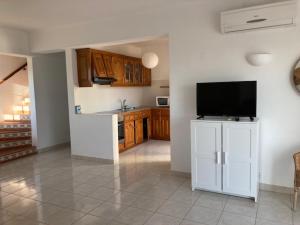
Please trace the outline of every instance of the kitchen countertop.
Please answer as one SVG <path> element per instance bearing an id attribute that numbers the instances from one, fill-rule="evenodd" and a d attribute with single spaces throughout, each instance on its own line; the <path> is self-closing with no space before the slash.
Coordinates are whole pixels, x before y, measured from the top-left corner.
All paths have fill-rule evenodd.
<path id="1" fill-rule="evenodd" d="M 108 111 L 98 112 L 97 112 L 93 114 L 102 115 L 109 115 L 118 114 L 119 121 L 123 121 L 122 120 L 123 115 L 128 113 L 135 112 L 143 110 L 149 110 L 157 108 L 168 108 L 170 107 L 165 107 L 149 106 L 140 106 L 138 107 L 134 107 L 125 111 L 123 111 L 120 109 Z"/>
<path id="2" fill-rule="evenodd" d="M 165 107 L 149 106 L 138 106 L 140 107 L 136 107 L 126 110 L 127 111 L 123 111 L 120 109 L 108 111 L 98 112 L 94 113 L 97 114 L 118 114 L 120 113 L 124 114 L 128 113 L 133 112 L 144 110 L 158 108 L 168 108 L 170 107 Z"/>

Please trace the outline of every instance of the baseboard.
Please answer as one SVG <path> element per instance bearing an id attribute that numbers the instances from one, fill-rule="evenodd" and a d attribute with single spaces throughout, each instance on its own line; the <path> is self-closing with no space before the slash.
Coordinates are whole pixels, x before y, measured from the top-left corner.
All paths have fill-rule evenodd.
<path id="1" fill-rule="evenodd" d="M 289 187 L 274 185 L 267 184 L 261 183 L 260 184 L 260 190 L 266 191 L 270 191 L 280 193 L 290 194 L 293 193 L 293 188 Z"/>
<path id="2" fill-rule="evenodd" d="M 289 187 L 275 185 L 260 183 L 260 190 L 264 191 L 268 191 L 280 193 L 289 194 L 293 193 L 293 188 Z M 187 178 L 191 178 L 191 173 L 185 172 L 176 171 L 172 170 L 171 173 L 171 175 L 178 176 L 186 177 Z"/>
<path id="3" fill-rule="evenodd" d="M 44 152 L 48 151 L 55 150 L 62 148 L 70 147 L 70 142 L 65 142 L 67 143 L 63 143 L 47 147 L 43 148 L 37 149 L 38 152 Z"/>
<path id="4" fill-rule="evenodd" d="M 77 155 L 72 155 L 72 158 L 75 159 L 86 160 L 90 161 L 99 162 L 105 164 L 114 164 L 114 161 L 113 160 L 98 158 L 85 156 Z"/>

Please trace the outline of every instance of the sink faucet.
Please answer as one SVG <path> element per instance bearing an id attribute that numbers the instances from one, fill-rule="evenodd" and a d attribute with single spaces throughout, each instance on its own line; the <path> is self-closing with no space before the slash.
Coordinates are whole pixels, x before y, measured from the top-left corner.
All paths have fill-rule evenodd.
<path id="1" fill-rule="evenodd" d="M 126 103 L 126 99 L 122 99 L 124 100 L 120 100 L 121 104 L 121 110 L 125 110 L 127 106 Z"/>

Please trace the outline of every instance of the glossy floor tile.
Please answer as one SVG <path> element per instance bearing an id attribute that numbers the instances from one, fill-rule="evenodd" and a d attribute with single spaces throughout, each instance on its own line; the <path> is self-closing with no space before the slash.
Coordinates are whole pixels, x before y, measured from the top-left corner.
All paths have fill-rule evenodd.
<path id="1" fill-rule="evenodd" d="M 300 225 L 300 211 L 292 212 L 291 207 L 292 203 L 291 195 L 262 191 L 258 202 L 256 203 L 251 200 L 201 191 L 191 191 L 189 177 L 172 173 L 170 169 L 170 143 L 163 141 L 149 141 L 121 154 L 119 165 L 104 164 L 99 162 L 72 158 L 68 147 L 61 147 L 57 149 L 6 163 L 0 166 L 0 225 L 111 225 L 228 225 Z"/>

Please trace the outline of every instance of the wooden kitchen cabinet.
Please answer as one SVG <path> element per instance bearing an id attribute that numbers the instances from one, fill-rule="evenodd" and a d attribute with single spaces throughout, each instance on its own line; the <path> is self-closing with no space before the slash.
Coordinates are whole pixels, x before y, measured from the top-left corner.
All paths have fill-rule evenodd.
<path id="1" fill-rule="evenodd" d="M 131 57 L 99 50 L 86 48 L 86 49 L 76 49 L 77 57 L 78 79 L 79 87 L 92 87 L 93 83 L 94 77 L 105 77 L 114 78 L 117 80 L 113 82 L 111 84 L 112 87 L 123 86 L 151 86 L 151 70 L 144 67 L 140 58 Z"/>
<path id="2" fill-rule="evenodd" d="M 134 60 L 133 60 L 129 57 L 125 57 L 124 60 L 124 86 L 132 86 L 134 83 Z"/>
<path id="3" fill-rule="evenodd" d="M 96 74 L 91 74 L 93 75 L 100 76 L 98 77 L 102 76 L 106 76 L 106 71 L 104 62 L 102 54 L 99 52 L 93 52 L 92 55 L 93 59 L 93 63 L 92 64 L 96 71 Z"/>
<path id="4" fill-rule="evenodd" d="M 124 116 L 124 146 L 124 150 L 119 144 L 119 150 L 120 152 L 129 148 L 134 147 L 134 146 L 142 143 L 150 137 L 151 133 L 151 109 L 146 109 L 148 110 L 144 110 L 126 113 Z M 148 137 L 144 138 L 144 122 L 146 122 L 148 127 L 147 133 Z"/>
<path id="5" fill-rule="evenodd" d="M 156 109 L 152 109 L 152 134 L 151 138 L 153 139 L 162 140 L 170 140 L 170 123 L 169 108 L 158 108 Z"/>
<path id="6" fill-rule="evenodd" d="M 160 126 L 161 122 L 161 113 L 160 109 L 152 109 L 152 133 L 151 137 L 154 139 L 160 139 L 160 130 L 161 124 Z"/>
<path id="7" fill-rule="evenodd" d="M 134 63 L 134 85 L 138 86 L 142 86 L 143 84 L 143 68 L 142 64 L 141 59 L 136 59 Z"/>
<path id="8" fill-rule="evenodd" d="M 136 120 L 135 121 L 135 144 L 141 144 L 143 141 L 143 119 L 141 118 Z"/>
<path id="9" fill-rule="evenodd" d="M 108 77 L 112 77 L 113 79 L 114 75 L 114 72 L 112 66 L 112 55 L 108 53 L 102 53 L 103 60 L 106 72 L 106 74 Z"/>
<path id="10" fill-rule="evenodd" d="M 161 112 L 161 139 L 164 140 L 170 140 L 170 120 L 169 109 L 162 109 Z"/>
<path id="11" fill-rule="evenodd" d="M 89 49 L 78 49 L 77 51 L 76 49 L 77 57 L 77 63 L 78 79 L 78 83 L 79 87 L 92 87 L 93 85 L 92 78 L 92 74 L 91 61 L 92 63 L 91 55 L 92 57 L 91 50 Z"/>
<path id="12" fill-rule="evenodd" d="M 135 127 L 134 120 L 130 120 L 132 121 L 128 121 L 124 122 L 124 134 L 125 144 L 125 148 L 129 148 L 134 146 L 135 144 Z"/>
<path id="13" fill-rule="evenodd" d="M 142 66 L 142 80 L 143 86 L 151 86 L 151 69 L 145 68 L 147 67 Z"/>
<path id="14" fill-rule="evenodd" d="M 114 75 L 114 79 L 115 77 L 116 81 L 112 83 L 112 86 L 123 86 L 124 84 L 124 58 L 121 56 L 114 55 L 113 57 L 112 55 L 112 68 Z"/>

